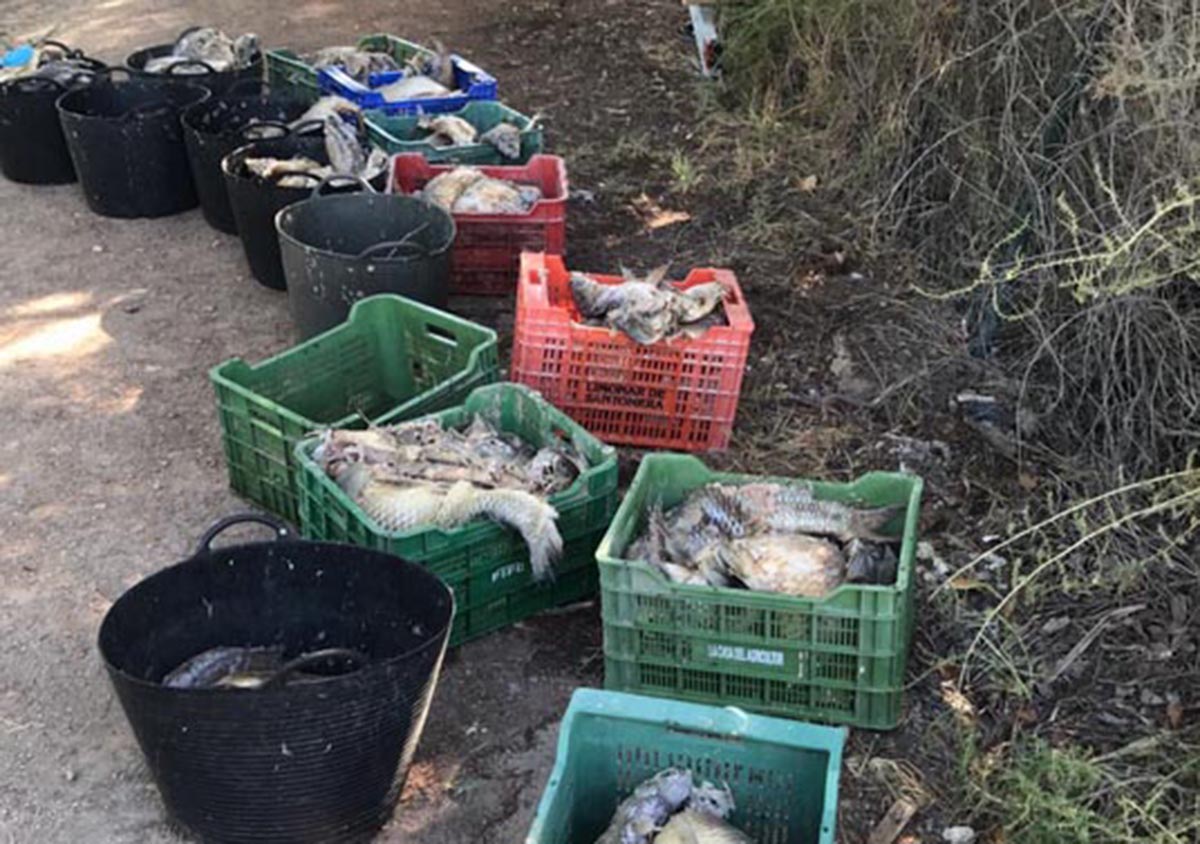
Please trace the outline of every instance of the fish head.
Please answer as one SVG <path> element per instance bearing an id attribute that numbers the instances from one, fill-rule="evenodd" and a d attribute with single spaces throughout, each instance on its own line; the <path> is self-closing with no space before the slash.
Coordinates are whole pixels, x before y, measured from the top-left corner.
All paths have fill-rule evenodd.
<path id="1" fill-rule="evenodd" d="M 233 43 L 233 51 L 236 65 L 240 67 L 248 66 L 259 51 L 260 45 L 258 36 L 253 33 L 246 33 L 237 37 Z"/>
<path id="2" fill-rule="evenodd" d="M 501 122 L 483 134 L 480 139 L 491 145 L 498 150 L 503 157 L 510 159 L 516 159 L 520 157 L 521 143 L 521 133 L 519 128 L 508 122 Z"/>
<path id="3" fill-rule="evenodd" d="M 694 286 L 678 293 L 676 303 L 679 309 L 681 321 L 688 323 L 695 322 L 711 314 L 726 297 L 728 293 L 727 287 L 719 282 L 709 282 Z"/>
<path id="4" fill-rule="evenodd" d="M 576 272 L 571 272 L 569 278 L 569 285 L 572 296 L 581 314 L 585 317 L 603 317 L 608 309 L 608 297 L 606 293 L 607 288 L 584 273 Z"/>

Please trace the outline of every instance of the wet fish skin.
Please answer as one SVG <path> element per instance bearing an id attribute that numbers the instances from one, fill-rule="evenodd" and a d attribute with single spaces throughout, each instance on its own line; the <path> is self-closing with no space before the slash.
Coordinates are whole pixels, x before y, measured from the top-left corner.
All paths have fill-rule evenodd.
<path id="1" fill-rule="evenodd" d="M 472 167 L 458 167 L 439 174 L 426 183 L 421 193 L 422 197 L 447 211 L 452 211 L 455 203 L 462 194 L 471 184 L 480 179 L 484 178 L 482 171 Z"/>
<path id="2" fill-rule="evenodd" d="M 361 127 L 363 118 L 361 108 L 356 104 L 342 97 L 335 95 L 327 95 L 321 97 L 300 116 L 289 124 L 290 129 L 311 121 L 324 121 L 331 115 L 350 118 Z"/>
<path id="3" fill-rule="evenodd" d="M 472 214 L 527 214 L 541 197 L 540 190 L 533 186 L 520 185 L 504 180 L 484 176 L 471 182 L 453 203 L 452 209 L 455 213 Z"/>
<path id="4" fill-rule="evenodd" d="M 324 144 L 331 166 L 336 174 L 358 176 L 366 169 L 366 155 L 358 138 L 357 132 L 337 115 L 327 115 L 324 124 Z"/>
<path id="5" fill-rule="evenodd" d="M 514 160 L 520 158 L 521 144 L 521 130 L 511 123 L 501 122 L 479 136 L 479 142 L 488 144 L 497 149 L 503 157 Z"/>
<path id="6" fill-rule="evenodd" d="M 654 839 L 654 844 L 754 844 L 753 839 L 718 816 L 696 811 L 690 808 L 673 816 L 661 830 Z"/>
<path id="7" fill-rule="evenodd" d="M 671 768 L 660 772 L 637 786 L 631 795 L 620 803 L 609 826 L 594 844 L 651 844 L 655 833 L 667 820 L 675 812 L 686 803 L 692 793 L 693 783 L 692 773 L 687 769 Z"/>
<path id="8" fill-rule="evenodd" d="M 165 675 L 161 685 L 172 688 L 210 688 L 219 686 L 230 677 L 256 672 L 267 672 L 276 670 L 281 666 L 284 649 L 280 646 L 268 647 L 243 647 L 221 646 L 206 650 L 190 658 Z"/>
<path id="9" fill-rule="evenodd" d="M 443 97 L 452 93 L 450 89 L 436 80 L 424 75 L 414 75 L 405 77 L 374 89 L 386 102 L 397 102 L 407 100 Z"/>
<path id="10" fill-rule="evenodd" d="M 703 319 L 713 312 L 724 300 L 728 294 L 727 288 L 721 282 L 706 282 L 678 292 L 676 302 L 679 309 L 679 320 L 684 323 L 694 323 Z"/>
<path id="11" fill-rule="evenodd" d="M 807 533 L 831 536 L 844 543 L 856 538 L 891 542 L 894 538 L 881 533 L 884 527 L 903 510 L 903 506 L 861 509 L 840 502 L 817 499 L 808 487 L 782 484 L 754 483 L 729 488 L 761 529 L 789 533 Z"/>
<path id="12" fill-rule="evenodd" d="M 474 126 L 464 119 L 453 115 L 423 115 L 418 120 L 417 127 L 430 133 L 427 140 L 435 145 L 446 146 L 458 146 L 474 144 L 478 136 L 478 132 Z"/>
<path id="13" fill-rule="evenodd" d="M 898 560 L 892 545 L 854 538 L 847 543 L 845 551 L 847 559 L 847 581 L 855 583 L 864 583 L 878 585 L 888 585 L 896 583 Z"/>
<path id="14" fill-rule="evenodd" d="M 839 548 L 828 540 L 802 534 L 769 534 L 726 541 L 717 551 L 721 567 L 751 590 L 803 597 L 820 598 L 844 582 L 845 560 Z"/>
<path id="15" fill-rule="evenodd" d="M 385 52 L 364 50 L 351 46 L 334 46 L 323 48 L 310 56 L 307 61 L 315 68 L 341 67 L 349 76 L 362 83 L 367 82 L 371 74 L 375 73 L 401 70 L 400 66 L 390 54 Z"/>

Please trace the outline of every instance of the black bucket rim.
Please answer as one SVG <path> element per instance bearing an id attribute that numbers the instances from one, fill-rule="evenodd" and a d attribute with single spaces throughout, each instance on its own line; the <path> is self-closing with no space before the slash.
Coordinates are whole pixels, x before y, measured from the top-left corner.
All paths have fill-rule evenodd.
<path id="1" fill-rule="evenodd" d="M 76 87 L 87 87 L 73 84 L 64 84 L 48 77 L 40 77 L 32 75 L 16 77 L 0 82 L 0 95 L 8 95 L 31 82 L 38 83 L 46 83 L 56 89 L 55 98 L 72 90 Z M 91 72 L 94 78 L 103 72 L 110 70 L 110 67 L 101 61 L 82 54 L 77 60 L 87 62 L 94 66 L 84 70 L 79 70 L 79 74 Z M 35 94 L 40 92 L 26 91 L 27 94 Z M 88 81 L 87 86 L 93 83 Z"/>
<path id="2" fill-rule="evenodd" d="M 166 73 L 152 73 L 144 69 L 145 64 L 155 51 L 172 51 L 177 41 L 150 45 L 134 50 L 125 57 L 123 66 L 139 78 L 168 81 L 175 79 L 190 79 L 202 82 L 217 79 L 231 79 L 250 70 L 261 69 L 265 61 L 265 53 L 261 46 L 256 49 L 247 65 L 241 68 L 220 70 L 212 69 L 204 73 L 188 74 L 183 76 Z M 136 66 L 135 61 L 139 62 L 141 66 Z"/>
<path id="3" fill-rule="evenodd" d="M 250 149 L 259 145 L 305 137 L 317 140 L 321 139 L 318 135 L 306 136 L 291 134 L 265 137 L 253 140 L 236 147 L 224 156 L 221 161 L 221 170 L 223 175 L 237 182 L 272 188 L 276 190 L 291 191 L 304 194 L 306 197 L 311 194 L 312 188 L 306 187 L 300 188 L 282 187 L 264 182 L 251 175 L 245 175 L 232 165 L 234 161 L 244 159 Z"/>
<path id="4" fill-rule="evenodd" d="M 128 120 L 131 115 L 131 110 L 116 116 L 88 114 L 71 107 L 66 101 L 69 97 L 91 93 L 101 84 L 108 84 L 117 87 L 133 83 L 142 84 L 141 80 L 134 78 L 121 82 L 111 81 L 107 83 L 96 83 L 63 92 L 55 101 L 55 105 L 60 114 L 79 121 L 94 121 L 110 123 Z M 188 90 L 195 99 L 183 102 L 170 102 L 169 104 L 176 113 L 176 119 L 183 110 L 194 105 L 201 104 L 212 96 L 211 90 L 201 85 L 185 82 L 170 82 L 156 86 L 160 91 L 165 87 L 181 90 Z"/>
<path id="5" fill-rule="evenodd" d="M 449 235 L 445 243 L 436 249 L 425 251 L 418 255 L 370 259 L 379 263 L 398 263 L 414 261 L 424 261 L 441 256 L 451 251 L 457 236 L 457 225 L 452 215 L 444 209 L 420 197 L 400 194 L 358 191 L 354 193 L 343 193 L 327 195 L 311 195 L 280 210 L 275 217 L 275 229 L 280 239 L 292 246 L 322 257 L 342 261 L 362 261 L 360 254 L 336 251 L 303 242 L 284 229 L 283 222 L 284 215 L 288 213 L 303 213 L 305 207 L 314 203 L 334 201 L 358 201 L 365 197 L 395 204 L 418 204 L 434 211 L 450 221 Z"/>
<path id="6" fill-rule="evenodd" d="M 181 120 L 184 128 L 204 137 L 218 137 L 235 133 L 228 130 L 216 131 L 208 131 L 194 123 L 200 116 L 223 104 L 254 101 L 271 102 L 276 105 L 285 106 L 293 103 L 300 107 L 304 104 L 301 98 L 283 92 L 273 93 L 266 96 L 251 94 L 236 94 L 225 92 L 188 105 L 181 110 Z"/>
<path id="7" fill-rule="evenodd" d="M 243 694 L 294 698 L 299 687 L 282 684 L 277 687 L 249 688 L 171 687 L 133 675 L 113 663 L 106 652 L 105 639 L 113 618 L 121 606 L 131 600 L 134 595 L 169 577 L 185 567 L 206 564 L 216 555 L 270 548 L 286 550 L 291 547 L 321 548 L 331 550 L 343 549 L 389 559 L 419 573 L 418 577 L 443 590 L 448 598 L 448 610 L 443 628 L 432 632 L 422 643 L 407 651 L 379 660 L 371 660 L 364 666 L 348 674 L 323 676 L 305 682 L 304 689 L 320 690 L 330 685 L 384 673 L 394 665 L 410 660 L 431 648 L 441 648 L 447 642 L 456 611 L 456 600 L 453 590 L 439 577 L 425 566 L 387 552 L 346 543 L 312 541 L 301 538 L 282 523 L 252 514 L 255 518 L 241 518 L 237 521 L 229 521 L 232 517 L 217 522 L 210 531 L 221 525 L 226 527 L 252 520 L 276 528 L 277 536 L 273 539 L 212 548 L 199 547 L 190 557 L 167 566 L 143 578 L 123 592 L 107 610 L 96 633 L 97 648 L 106 671 L 137 687 L 193 696 L 217 694 L 226 697 Z M 211 541 L 212 535 L 206 534 L 205 539 Z"/>

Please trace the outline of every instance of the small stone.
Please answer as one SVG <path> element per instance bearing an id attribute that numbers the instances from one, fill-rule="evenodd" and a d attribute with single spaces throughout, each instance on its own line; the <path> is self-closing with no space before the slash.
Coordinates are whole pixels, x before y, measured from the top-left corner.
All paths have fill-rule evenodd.
<path id="1" fill-rule="evenodd" d="M 94 253 L 104 253 L 104 248 L 102 245 L 96 244 L 91 247 L 91 251 Z"/>
<path id="2" fill-rule="evenodd" d="M 947 844 L 974 844 L 977 835 L 971 826 L 953 826 L 943 830 L 942 837 L 943 841 Z"/>
<path id="3" fill-rule="evenodd" d="M 77 778 L 77 772 L 70 768 L 67 768 L 64 772 L 64 777 L 67 782 L 74 782 Z"/>

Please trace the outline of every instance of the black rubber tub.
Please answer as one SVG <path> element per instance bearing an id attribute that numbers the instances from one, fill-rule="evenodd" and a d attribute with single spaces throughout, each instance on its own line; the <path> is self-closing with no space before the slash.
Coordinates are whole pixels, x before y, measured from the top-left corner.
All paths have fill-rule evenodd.
<path id="1" fill-rule="evenodd" d="M 310 197 L 317 182 L 305 187 L 284 187 L 263 181 L 247 172 L 243 162 L 250 157 L 268 157 L 285 159 L 301 155 L 322 164 L 329 164 L 329 159 L 319 124 L 312 124 L 281 136 L 255 141 L 233 151 L 222 161 L 222 173 L 234 220 L 253 276 L 262 284 L 273 289 L 284 290 L 287 286 L 275 222 L 276 214 L 285 207 Z M 372 182 L 375 187 L 381 188 L 386 184 L 387 174 L 386 170 Z M 358 186 L 351 185 L 334 189 L 353 192 Z"/>
<path id="2" fill-rule="evenodd" d="M 204 536 L 195 555 L 136 584 L 112 605 L 99 630 L 99 649 L 113 685 L 172 819 L 206 841 L 315 843 L 365 840 L 391 816 L 421 734 L 446 648 L 453 611 L 452 591 L 426 568 L 383 553 L 353 546 L 294 540 L 282 524 L 260 516 L 236 516 L 218 523 Z M 160 683 L 168 671 L 197 654 L 218 646 L 283 646 L 285 657 L 338 647 L 363 654 L 366 665 L 355 670 L 254 689 L 174 688 Z M 223 529 L 243 521 L 260 521 L 277 530 L 277 540 L 212 549 L 211 541 Z"/>
<path id="3" fill-rule="evenodd" d="M 448 297 L 450 250 L 457 230 L 450 214 L 425 200 L 411 196 L 377 193 L 363 182 L 361 192 L 324 195 L 325 183 L 314 189 L 310 198 L 281 210 L 276 219 L 292 317 L 301 339 L 307 339 L 344 321 L 356 300 L 380 293 L 395 293 L 435 307 L 444 308 Z"/>
<path id="4" fill-rule="evenodd" d="M 244 80 L 232 86 L 227 93 L 189 107 L 182 115 L 185 140 L 193 177 L 203 214 L 209 224 L 220 231 L 237 235 L 237 229 L 221 169 L 221 161 L 229 154 L 248 140 L 242 131 L 246 128 L 261 123 L 288 124 L 303 114 L 308 107 L 306 103 L 296 98 L 272 92 L 269 86 L 256 80 Z"/>
<path id="5" fill-rule="evenodd" d="M 56 102 L 69 151 L 89 208 L 100 215 L 119 217 L 160 217 L 193 208 L 198 202 L 187 157 L 180 117 L 182 110 L 209 97 L 206 88 L 179 83 L 148 83 L 136 78 L 117 81 L 113 77 L 120 69 L 110 69 L 99 75 L 91 86 L 64 93 Z"/>
<path id="6" fill-rule="evenodd" d="M 103 70 L 105 66 L 97 61 L 86 59 L 75 51 L 68 50 L 68 57 L 87 63 L 90 69 L 82 71 L 73 79 L 63 82 L 47 78 L 29 77 L 14 79 L 0 84 L 0 171 L 11 181 L 29 184 L 63 184 L 76 181 L 76 176 L 56 107 L 56 100 L 69 90 L 91 84 L 95 72 Z"/>
<path id="7" fill-rule="evenodd" d="M 192 62 L 177 64 L 164 73 L 148 73 L 143 70 L 150 59 L 170 55 L 174 48 L 174 43 L 151 46 L 131 53 L 126 60 L 126 66 L 141 78 L 151 82 L 165 82 L 181 81 L 201 85 L 215 95 L 222 95 L 241 80 L 260 80 L 264 78 L 262 51 L 256 52 L 249 66 L 239 70 L 217 71 L 201 62 Z"/>

